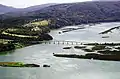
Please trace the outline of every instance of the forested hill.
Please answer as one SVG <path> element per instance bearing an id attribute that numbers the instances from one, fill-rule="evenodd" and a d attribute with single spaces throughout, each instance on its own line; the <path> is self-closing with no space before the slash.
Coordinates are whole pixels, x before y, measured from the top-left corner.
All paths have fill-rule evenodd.
<path id="1" fill-rule="evenodd" d="M 114 21 L 120 21 L 120 1 L 117 1 L 113 2 L 89 2 L 77 3 L 65 4 L 61 4 L 52 6 L 45 8 L 44 9 L 29 13 L 29 15 L 35 16 L 33 15 L 38 15 L 38 17 L 42 15 L 40 14 L 44 14 L 49 15 L 46 17 L 50 18 L 48 17 L 52 18 L 50 17 L 54 18 L 54 19 L 56 23 L 56 25 L 64 26 L 65 25 L 69 25 L 78 24 L 90 22 L 99 22 Z"/>
<path id="2" fill-rule="evenodd" d="M 42 9 L 34 11 L 29 12 L 22 15 L 19 15 L 15 17 L 13 17 L 12 14 L 7 14 L 1 15 L 0 19 L 2 20 L 0 21 L 6 22 L 4 23 L 9 22 L 6 24 L 12 23 L 10 22 L 15 23 L 13 22 L 17 23 L 19 22 L 25 23 L 27 19 L 29 22 L 30 20 L 39 19 L 37 18 L 42 19 L 50 19 L 51 21 L 51 27 L 55 28 L 58 27 L 69 25 L 75 25 L 83 23 L 96 22 L 103 22 L 116 21 L 120 21 L 120 1 L 115 1 L 109 2 L 111 1 L 107 2 L 107 1 L 105 2 L 90 2 L 74 3 L 62 4 L 58 4 L 46 7 Z M 12 16 L 12 18 L 10 17 Z"/>

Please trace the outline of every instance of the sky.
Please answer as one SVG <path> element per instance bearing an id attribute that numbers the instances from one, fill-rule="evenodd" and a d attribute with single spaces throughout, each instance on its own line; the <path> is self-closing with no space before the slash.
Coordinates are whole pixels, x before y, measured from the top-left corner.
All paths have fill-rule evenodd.
<path id="1" fill-rule="evenodd" d="M 91 1 L 93 0 L 0 0 L 0 4 L 1 4 L 14 7 L 17 8 L 23 8 L 31 6 L 43 4 L 50 3 L 67 3 L 78 2 Z"/>

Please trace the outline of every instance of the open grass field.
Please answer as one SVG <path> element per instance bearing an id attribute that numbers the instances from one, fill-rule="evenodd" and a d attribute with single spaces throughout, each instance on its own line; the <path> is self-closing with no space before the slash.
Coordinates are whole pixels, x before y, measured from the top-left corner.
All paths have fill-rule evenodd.
<path id="1" fill-rule="evenodd" d="M 50 20 L 42 20 L 44 21 L 32 22 L 31 24 L 43 26 L 48 26 L 48 25 L 50 22 Z"/>

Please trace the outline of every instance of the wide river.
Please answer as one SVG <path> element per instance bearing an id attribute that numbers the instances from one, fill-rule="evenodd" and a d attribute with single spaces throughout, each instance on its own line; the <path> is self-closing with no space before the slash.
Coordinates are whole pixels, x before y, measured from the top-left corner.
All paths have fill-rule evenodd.
<path id="1" fill-rule="evenodd" d="M 85 52 L 84 51 L 72 48 L 73 49 L 67 50 L 63 49 L 64 46 L 68 46 L 66 45 L 59 44 L 61 45 L 55 44 L 38 44 L 36 45 L 35 45 L 19 49 L 16 50 L 6 55 L 1 55 L 0 57 L 0 61 L 2 62 L 15 61 L 29 63 L 34 63 L 39 64 L 42 66 L 43 64 L 47 64 L 51 66 L 50 68 L 45 68 L 41 67 L 37 68 L 6 68 L 0 67 L 0 79 L 120 79 L 120 62 L 114 61 L 103 61 L 97 60 L 79 59 L 61 58 L 54 57 L 53 54 L 54 53 L 70 53 L 85 54 Z M 99 24 L 92 26 L 84 25 L 86 28 L 60 34 L 58 33 L 62 30 L 60 29 L 51 31 L 50 34 L 51 35 L 53 36 L 54 40 L 61 40 L 87 42 L 120 42 L 120 30 L 113 30 L 112 33 L 111 33 L 104 35 L 100 35 L 99 33 L 112 27 L 119 26 L 120 24 L 120 23 L 115 22 L 113 23 L 105 23 Z M 75 28 L 80 26 L 68 26 L 64 28 L 74 27 Z M 109 38 L 102 38 L 102 36 L 109 36 Z"/>

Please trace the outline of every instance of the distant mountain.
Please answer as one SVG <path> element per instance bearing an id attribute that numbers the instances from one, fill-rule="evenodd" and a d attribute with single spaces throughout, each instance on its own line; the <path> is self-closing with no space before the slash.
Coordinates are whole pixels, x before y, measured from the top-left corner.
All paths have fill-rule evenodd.
<path id="1" fill-rule="evenodd" d="M 42 9 L 56 4 L 55 3 L 51 3 L 47 4 L 37 5 L 25 8 L 21 8 L 17 9 L 13 8 L 13 11 L 12 8 L 9 12 L 9 10 L 6 10 L 6 12 L 0 14 L 3 14 L 0 16 L 3 16 L 3 18 L 15 17 L 22 16 L 26 16 L 28 12 L 33 12 L 37 10 L 41 10 Z M 6 5 L 5 7 L 7 7 Z"/>
<path id="2" fill-rule="evenodd" d="M 48 18 L 52 19 L 54 18 L 55 27 L 56 26 L 60 27 L 63 26 L 68 25 L 72 25 L 76 24 L 75 25 L 83 23 L 87 23 L 102 22 L 119 21 L 120 21 L 120 1 L 114 1 L 110 2 L 112 1 L 104 2 L 97 1 L 95 2 L 89 2 L 75 3 L 61 4 L 55 5 L 48 7 L 44 8 L 40 10 L 35 11 L 28 13 L 28 16 L 32 16 L 36 17 L 35 16 L 39 18 Z"/>
<path id="3" fill-rule="evenodd" d="M 21 10 L 21 11 L 30 12 L 42 9 L 46 7 L 48 7 L 56 4 L 54 3 L 50 3 L 48 4 L 44 4 L 40 5 L 32 6 L 22 9 Z"/>
<path id="4" fill-rule="evenodd" d="M 11 7 L 0 4 L 0 14 L 4 14 L 4 13 L 16 11 L 18 9 Z"/>
<path id="5" fill-rule="evenodd" d="M 52 23 L 51 22 L 51 27 L 57 28 L 60 27 L 68 25 L 77 25 L 83 23 L 88 23 L 103 22 L 120 21 L 120 1 L 112 1 L 112 2 L 110 1 L 106 2 L 108 1 L 103 2 L 102 0 L 102 2 L 98 1 L 92 2 L 93 1 L 89 2 L 75 3 L 58 4 L 45 7 L 41 9 L 41 7 L 39 10 L 31 11 L 27 12 L 23 14 L 23 13 L 20 15 L 15 16 L 16 13 L 6 14 L 2 15 L 1 17 L 2 19 L 6 19 L 7 21 L 7 22 L 11 23 L 15 22 L 16 23 L 21 22 L 26 23 L 24 22 L 36 19 L 50 19 Z M 12 17 L 12 19 L 10 19 L 11 15 Z M 7 19 L 8 17 L 10 18 L 8 19 Z M 14 15 L 14 20 L 13 18 Z"/>

